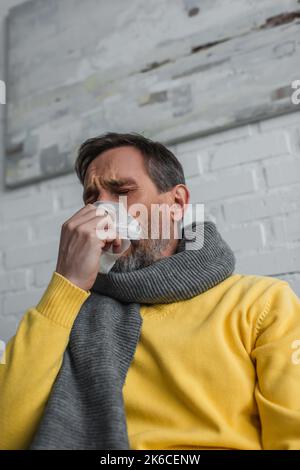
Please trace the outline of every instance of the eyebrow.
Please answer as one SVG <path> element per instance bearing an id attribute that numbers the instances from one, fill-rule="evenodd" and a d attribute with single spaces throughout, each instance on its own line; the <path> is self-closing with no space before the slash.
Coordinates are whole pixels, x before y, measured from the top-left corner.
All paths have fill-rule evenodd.
<path id="1" fill-rule="evenodd" d="M 122 187 L 126 185 L 137 185 L 137 181 L 133 178 L 129 177 L 126 178 L 114 179 L 113 178 L 102 182 L 103 186 L 106 187 L 114 189 Z M 86 187 L 84 189 L 83 196 L 83 200 L 84 200 L 88 197 L 87 196 L 95 192 L 99 191 L 99 187 L 95 182 L 95 177 L 92 182 L 87 183 Z"/>

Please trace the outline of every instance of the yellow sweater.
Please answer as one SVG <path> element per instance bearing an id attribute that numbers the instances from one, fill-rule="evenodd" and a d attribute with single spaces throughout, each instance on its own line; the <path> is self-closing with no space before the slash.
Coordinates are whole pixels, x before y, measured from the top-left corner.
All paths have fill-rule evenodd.
<path id="1" fill-rule="evenodd" d="M 129 438 L 131 449 L 300 449 L 300 301 L 287 282 L 265 276 L 234 274 L 215 287 L 194 298 L 165 305 L 141 306 L 143 321 L 140 339 L 123 388 Z M 0 449 L 27 449 L 39 422 L 61 364 L 73 322 L 83 303 L 90 294 L 74 285 L 62 276 L 54 272 L 51 281 L 37 306 L 26 311 L 19 324 L 16 334 L 9 340 L 0 368 Z"/>

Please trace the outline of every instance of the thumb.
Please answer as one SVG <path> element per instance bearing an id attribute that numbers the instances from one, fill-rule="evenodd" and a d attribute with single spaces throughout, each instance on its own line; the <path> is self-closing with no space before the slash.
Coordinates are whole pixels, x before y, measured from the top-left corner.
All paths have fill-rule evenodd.
<path id="1" fill-rule="evenodd" d="M 113 253 L 117 253 L 116 254 L 121 252 L 122 251 L 122 247 L 123 243 L 122 244 L 122 239 L 118 238 L 116 238 L 113 242 L 112 244 L 113 248 L 112 247 Z"/>

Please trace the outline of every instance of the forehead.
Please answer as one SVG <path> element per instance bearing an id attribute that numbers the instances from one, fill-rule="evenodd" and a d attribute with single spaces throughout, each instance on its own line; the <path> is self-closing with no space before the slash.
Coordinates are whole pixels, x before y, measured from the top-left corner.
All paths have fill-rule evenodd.
<path id="1" fill-rule="evenodd" d="M 106 180 L 107 179 L 122 179 L 130 176 L 137 179 L 147 175 L 145 165 L 144 158 L 140 151 L 134 147 L 130 146 L 125 146 L 108 150 L 103 152 L 90 163 L 87 169 L 84 182 L 85 185 L 91 183 L 95 177 Z"/>

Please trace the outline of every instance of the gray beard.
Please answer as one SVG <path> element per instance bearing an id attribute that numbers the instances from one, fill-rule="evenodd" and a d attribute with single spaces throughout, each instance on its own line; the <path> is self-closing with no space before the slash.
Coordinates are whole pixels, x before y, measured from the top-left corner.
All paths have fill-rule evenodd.
<path id="1" fill-rule="evenodd" d="M 125 254 L 118 258 L 111 271 L 116 272 L 128 272 L 143 268 L 149 265 L 162 258 L 162 251 L 166 249 L 170 242 L 169 239 L 149 239 L 145 240 L 131 240 L 131 249 L 129 253 Z"/>

